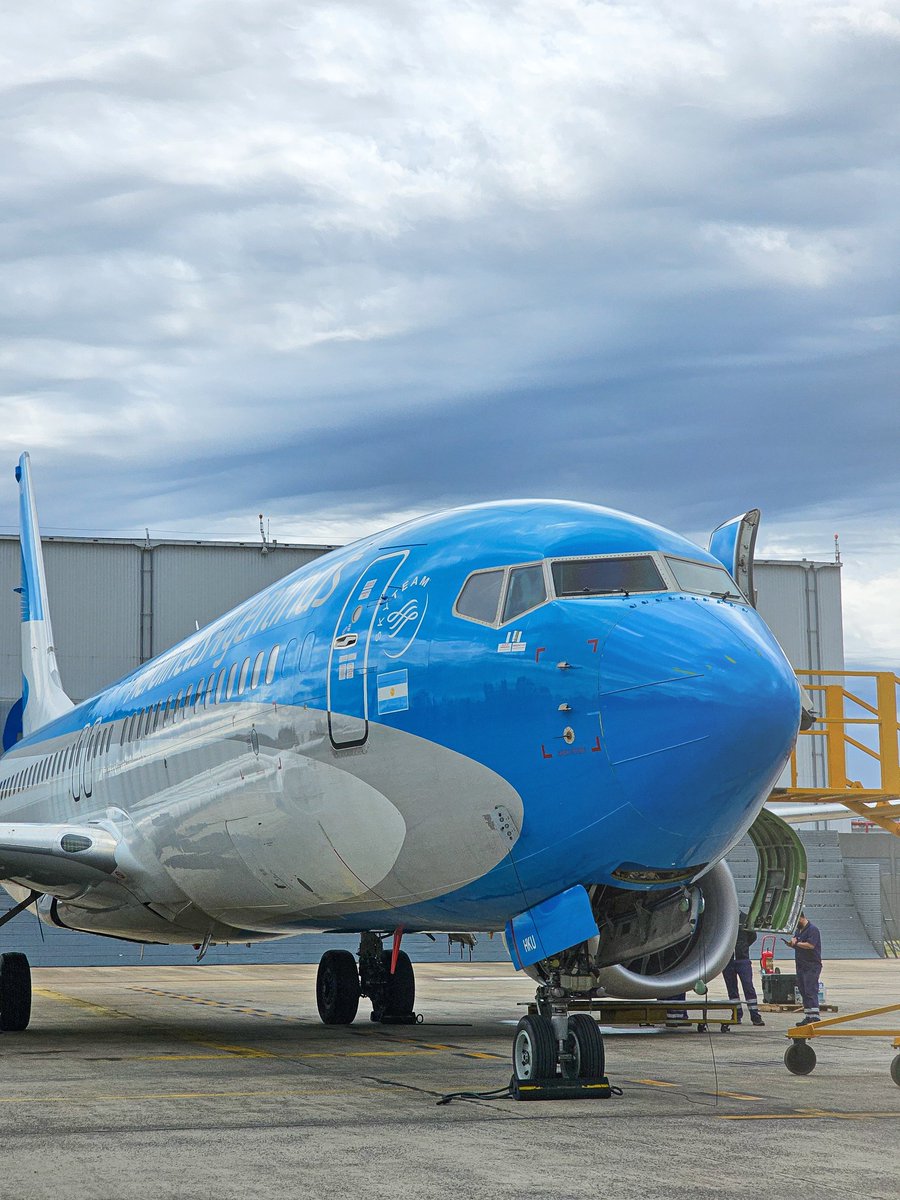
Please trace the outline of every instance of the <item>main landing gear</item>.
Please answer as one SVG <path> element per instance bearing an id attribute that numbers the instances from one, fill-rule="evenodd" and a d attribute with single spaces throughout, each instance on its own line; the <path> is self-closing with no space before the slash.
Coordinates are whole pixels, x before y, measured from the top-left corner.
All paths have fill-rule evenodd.
<path id="1" fill-rule="evenodd" d="M 537 989 L 536 998 L 538 1014 L 521 1017 L 514 1035 L 512 1092 L 519 1099 L 542 1099 L 609 1096 L 611 1089 L 605 1074 L 605 1047 L 598 1025 L 587 1013 L 568 1014 L 568 993 L 554 979 Z"/>
<path id="2" fill-rule="evenodd" d="M 415 997 L 415 980 L 413 966 L 407 954 L 399 949 L 399 934 L 395 936 L 395 950 L 385 950 L 381 936 L 367 931 L 360 936 L 359 965 L 350 951 L 330 950 L 324 954 L 319 965 L 316 984 L 317 1007 L 322 1021 L 328 1025 L 344 1025 L 352 1023 L 357 1014 L 360 997 L 367 996 L 372 1004 L 371 1021 L 387 1024 L 415 1024 L 418 1019 L 414 1011 Z"/>
<path id="3" fill-rule="evenodd" d="M 24 954 L 16 952 L 0 953 L 0 1032 L 23 1032 L 28 1026 L 31 1014 L 32 995 L 31 972 L 28 960 Z"/>

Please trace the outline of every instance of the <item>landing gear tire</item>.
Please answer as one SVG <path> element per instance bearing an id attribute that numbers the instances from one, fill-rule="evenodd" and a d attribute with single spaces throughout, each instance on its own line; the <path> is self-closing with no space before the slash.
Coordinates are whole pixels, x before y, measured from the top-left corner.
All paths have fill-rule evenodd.
<path id="1" fill-rule="evenodd" d="M 31 972 L 27 957 L 23 953 L 9 952 L 0 955 L 0 1030 L 7 1032 L 22 1032 L 28 1027 L 31 1014 L 32 995 Z"/>
<path id="2" fill-rule="evenodd" d="M 806 1040 L 794 1040 L 784 1054 L 784 1061 L 787 1068 L 791 1073 L 798 1075 L 807 1075 L 812 1072 L 816 1064 L 816 1053 Z"/>
<path id="3" fill-rule="evenodd" d="M 889 1068 L 891 1077 L 894 1083 L 898 1086 L 900 1086 L 900 1054 L 899 1054 L 893 1058 Z"/>
<path id="4" fill-rule="evenodd" d="M 601 1078 L 605 1073 L 605 1051 L 603 1039 L 596 1022 L 587 1014 L 582 1013 L 569 1016 L 566 1048 L 571 1057 L 566 1073 L 571 1072 L 571 1078 Z"/>
<path id="5" fill-rule="evenodd" d="M 513 1065 L 516 1078 L 520 1081 L 533 1081 L 550 1078 L 555 1075 L 557 1057 L 556 1052 L 556 1043 L 551 1022 L 546 1017 L 529 1015 L 521 1018 L 517 1026 L 513 1047 Z"/>
<path id="6" fill-rule="evenodd" d="M 701 1034 L 708 1032 L 708 1023 L 699 1022 L 696 1027 L 697 1032 Z"/>
<path id="7" fill-rule="evenodd" d="M 402 951 L 398 953 L 394 975 L 390 973 L 392 955 L 391 951 L 383 951 L 381 961 L 381 980 L 369 990 L 373 1008 L 371 1019 L 376 1022 L 401 1020 L 412 1018 L 415 1004 L 415 977 L 413 967 L 408 955 Z"/>
<path id="8" fill-rule="evenodd" d="M 360 982 L 354 955 L 346 950 L 330 950 L 323 955 L 318 968 L 316 984 L 316 1002 L 321 1020 L 327 1025 L 347 1025 L 353 1022 L 358 1010 L 360 995 Z"/>

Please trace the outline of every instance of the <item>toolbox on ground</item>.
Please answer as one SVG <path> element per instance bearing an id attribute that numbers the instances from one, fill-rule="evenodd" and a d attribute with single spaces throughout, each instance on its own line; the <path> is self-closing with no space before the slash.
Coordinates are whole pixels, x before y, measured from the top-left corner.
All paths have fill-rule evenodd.
<path id="1" fill-rule="evenodd" d="M 789 1005 L 795 1003 L 795 990 L 797 986 L 797 977 L 795 973 L 775 973 L 762 975 L 763 1002 L 771 1004 L 784 1004 Z"/>

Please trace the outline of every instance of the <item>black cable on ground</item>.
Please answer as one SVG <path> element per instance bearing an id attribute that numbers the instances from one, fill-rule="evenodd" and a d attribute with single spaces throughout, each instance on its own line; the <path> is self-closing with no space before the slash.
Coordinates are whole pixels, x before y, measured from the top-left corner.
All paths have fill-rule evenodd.
<path id="1" fill-rule="evenodd" d="M 456 1099 L 479 1100 L 512 1099 L 511 1087 L 508 1083 L 505 1087 L 486 1092 L 472 1092 L 464 1091 L 445 1094 L 436 1102 L 437 1106 L 446 1105 Z"/>

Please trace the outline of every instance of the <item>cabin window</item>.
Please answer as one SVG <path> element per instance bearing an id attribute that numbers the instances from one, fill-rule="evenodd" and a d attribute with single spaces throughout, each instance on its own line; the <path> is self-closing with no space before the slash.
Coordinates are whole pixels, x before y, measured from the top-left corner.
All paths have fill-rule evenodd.
<path id="1" fill-rule="evenodd" d="M 543 568 L 540 563 L 511 569 L 502 618 L 503 624 L 545 603 L 547 596 Z"/>
<path id="2" fill-rule="evenodd" d="M 233 663 L 229 669 L 226 690 L 226 699 L 230 699 L 234 692 L 235 681 L 237 673 L 238 667 L 237 663 Z"/>
<path id="3" fill-rule="evenodd" d="M 250 684 L 251 689 L 255 689 L 259 684 L 264 658 L 264 651 L 259 651 L 254 661 Z"/>
<path id="4" fill-rule="evenodd" d="M 675 578 L 679 590 L 694 593 L 743 601 L 745 600 L 731 576 L 723 567 L 666 556 L 666 561 Z"/>
<path id="5" fill-rule="evenodd" d="M 311 631 L 304 637 L 302 644 L 298 661 L 298 671 L 304 671 L 309 669 L 312 658 L 312 654 L 316 639 L 315 633 Z"/>
<path id="6" fill-rule="evenodd" d="M 225 689 L 226 671 L 227 670 L 224 666 L 219 673 L 217 684 L 215 701 L 219 704 L 222 701 Z"/>
<path id="7" fill-rule="evenodd" d="M 183 707 L 182 710 L 182 717 L 186 716 L 189 708 L 191 707 L 193 692 L 193 684 L 189 684 L 185 690 Z"/>
<path id="8" fill-rule="evenodd" d="M 197 685 L 193 700 L 193 709 L 195 713 L 203 703 L 204 695 L 205 678 L 202 676 Z"/>
<path id="9" fill-rule="evenodd" d="M 502 570 L 474 572 L 466 581 L 455 604 L 455 611 L 457 615 L 486 624 L 495 624 L 504 574 Z"/>
<path id="10" fill-rule="evenodd" d="M 297 647 L 297 639 L 291 639 L 286 646 L 281 665 L 281 676 L 285 679 L 289 677 Z"/>
<path id="11" fill-rule="evenodd" d="M 250 658 L 246 657 L 241 666 L 237 690 L 238 694 L 242 695 L 246 689 L 247 680 L 250 669 Z"/>
<path id="12" fill-rule="evenodd" d="M 266 668 L 265 679 L 265 684 L 271 684 L 274 680 L 280 646 L 276 644 L 270 652 L 267 662 Z"/>
<path id="13" fill-rule="evenodd" d="M 551 568 L 557 598 L 592 597 L 610 595 L 627 595 L 638 593 L 666 591 L 666 585 L 653 559 L 648 555 L 630 555 L 618 557 L 602 557 L 553 561 Z"/>

